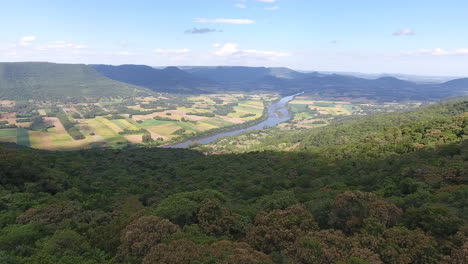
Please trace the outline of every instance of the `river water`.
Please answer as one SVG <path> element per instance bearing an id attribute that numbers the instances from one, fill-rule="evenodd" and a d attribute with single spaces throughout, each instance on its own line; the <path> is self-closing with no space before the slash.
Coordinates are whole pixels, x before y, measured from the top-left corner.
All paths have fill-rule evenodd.
<path id="1" fill-rule="evenodd" d="M 247 131 L 263 129 L 265 127 L 270 127 L 275 126 L 283 122 L 287 121 L 291 119 L 291 115 L 287 106 L 288 102 L 292 100 L 296 96 L 303 93 L 298 93 L 290 96 L 286 96 L 277 101 L 272 103 L 268 108 L 268 115 L 267 119 L 258 124 L 254 125 L 248 127 L 227 132 L 224 132 L 206 137 L 193 140 L 189 140 L 179 143 L 164 146 L 164 148 L 187 148 L 191 145 L 195 143 L 204 144 L 208 144 L 213 142 L 220 138 L 229 136 L 233 136 Z"/>

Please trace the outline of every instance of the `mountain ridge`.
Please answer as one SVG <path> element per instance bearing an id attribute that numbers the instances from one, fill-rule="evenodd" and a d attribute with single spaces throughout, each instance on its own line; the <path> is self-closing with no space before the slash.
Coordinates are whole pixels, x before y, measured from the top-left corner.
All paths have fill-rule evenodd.
<path id="1" fill-rule="evenodd" d="M 179 68 L 174 66 L 158 69 L 145 65 L 137 65 L 129 64 L 116 66 L 100 64 L 61 64 L 42 62 L 18 62 L 14 63 L 0 63 L 0 98 L 8 99 L 54 97 L 70 97 L 129 96 L 149 91 L 185 94 L 195 94 L 229 92 L 271 92 L 283 94 L 291 94 L 299 92 L 309 93 L 325 98 L 334 98 L 365 97 L 371 100 L 382 101 L 403 101 L 408 100 L 431 101 L 449 97 L 468 94 L 468 78 L 462 78 L 436 84 L 421 84 L 386 76 L 376 79 L 366 79 L 348 75 L 332 74 L 327 75 L 316 72 L 306 73 L 296 71 L 283 67 L 257 67 L 235 66 L 199 67 L 185 67 Z"/>
<path id="2" fill-rule="evenodd" d="M 5 63 L 0 63 L 0 98 L 15 99 L 34 99 L 41 98 L 43 99 L 63 97 L 89 97 L 112 96 L 129 96 L 147 92 L 146 88 L 135 86 L 127 83 L 119 82 L 106 77 L 84 64 L 63 64 L 44 62 L 9 62 Z"/>

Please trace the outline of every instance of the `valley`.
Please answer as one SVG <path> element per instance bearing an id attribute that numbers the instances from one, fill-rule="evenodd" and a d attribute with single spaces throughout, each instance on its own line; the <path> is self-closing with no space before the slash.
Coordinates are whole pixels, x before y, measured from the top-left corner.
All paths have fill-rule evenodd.
<path id="1" fill-rule="evenodd" d="M 385 1 L 175 0 L 50 1 L 2 1 L 0 48 L 0 264 L 468 264 L 468 28 L 468 1 Z"/>
<path id="2" fill-rule="evenodd" d="M 334 120 L 377 113 L 409 110 L 420 106 L 422 102 L 381 103 L 364 99 L 345 101 L 321 100 L 312 95 L 302 94 L 296 97 L 286 105 L 292 120 L 282 119 L 272 123 L 267 121 L 259 123 L 270 116 L 274 117 L 277 113 L 267 111 L 268 106 L 280 98 L 280 94 L 259 93 L 261 94 L 245 93 L 191 95 L 181 95 L 160 93 L 143 97 L 84 99 L 44 101 L 31 99 L 26 101 L 3 100 L 0 109 L 0 142 L 8 142 L 39 149 L 54 150 L 72 150 L 96 147 L 124 148 L 131 145 L 193 147 L 198 144 L 212 143 L 215 139 L 209 141 L 202 139 L 216 134 L 216 138 L 232 135 L 247 131 L 246 126 L 258 131 L 251 132 L 249 137 L 256 133 L 256 139 L 270 132 L 260 130 L 268 126 L 274 129 L 294 131 L 325 126 Z M 230 144 L 228 139 L 221 139 L 219 144 Z M 191 143 L 170 145 L 187 140 Z M 228 131 L 240 131 L 234 133 Z"/>
<path id="3" fill-rule="evenodd" d="M 3 101 L 3 106 L 0 110 L 0 141 L 16 143 L 20 145 L 41 149 L 54 150 L 69 150 L 96 147 L 107 147 L 120 148 L 133 144 L 141 144 L 149 146 L 158 146 L 180 141 L 189 138 L 216 132 L 221 129 L 237 127 L 260 120 L 264 114 L 265 107 L 279 96 L 274 94 L 216 94 L 192 96 L 160 94 L 153 96 L 126 98 L 102 98 L 98 100 L 83 100 L 63 102 L 30 100 L 26 101 Z"/>

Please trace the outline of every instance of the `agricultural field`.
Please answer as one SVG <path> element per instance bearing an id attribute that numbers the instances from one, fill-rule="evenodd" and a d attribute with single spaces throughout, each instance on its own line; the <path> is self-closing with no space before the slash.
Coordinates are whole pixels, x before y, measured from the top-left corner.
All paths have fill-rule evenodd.
<path id="1" fill-rule="evenodd" d="M 316 128 L 326 126 L 335 121 L 376 113 L 402 111 L 407 111 L 419 107 L 422 103 L 418 102 L 384 103 L 361 99 L 350 100 L 348 101 L 317 98 L 313 96 L 302 95 L 294 98 L 288 105 L 292 119 L 273 127 L 261 130 L 252 130 L 235 136 L 222 138 L 215 142 L 205 145 L 197 145 L 192 147 L 204 152 L 220 154 L 223 153 L 237 153 L 253 151 L 274 150 L 292 150 L 296 148 L 299 143 L 290 144 L 282 142 L 281 139 L 287 135 L 294 135 L 303 130 Z"/>
<path id="2" fill-rule="evenodd" d="M 40 149 L 55 150 L 70 150 L 95 147 L 115 147 L 119 148 L 134 144 L 141 144 L 158 146 L 178 142 L 196 136 L 213 133 L 222 128 L 241 125 L 246 122 L 258 120 L 262 118 L 266 106 L 271 102 L 279 98 L 277 94 L 218 94 L 191 96 L 162 94 L 153 97 L 91 99 L 85 102 L 33 101 L 2 101 L 0 112 L 0 142 L 13 142 L 21 145 Z"/>
<path id="3" fill-rule="evenodd" d="M 289 102 L 289 109 L 293 116 L 292 120 L 288 122 L 279 125 L 280 128 L 297 130 L 298 129 L 304 129 L 325 126 L 337 118 L 344 118 L 348 116 L 357 116 L 380 112 L 390 112 L 414 109 L 415 108 L 420 106 L 421 102 L 389 103 L 380 103 L 367 100 L 360 100 L 340 101 L 317 99 L 311 96 L 299 96 Z"/>

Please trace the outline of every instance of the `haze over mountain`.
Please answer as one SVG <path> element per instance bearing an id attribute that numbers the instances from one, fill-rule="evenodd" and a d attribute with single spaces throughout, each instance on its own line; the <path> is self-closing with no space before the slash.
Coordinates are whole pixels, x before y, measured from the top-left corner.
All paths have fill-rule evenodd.
<path id="1" fill-rule="evenodd" d="M 110 79 L 97 72 L 93 68 L 83 64 L 61 64 L 42 62 L 21 62 L 17 63 L 0 63 L 0 98 L 12 99 L 47 98 L 83 97 L 116 96 L 131 96 L 143 92 L 147 92 L 147 88 L 139 87 Z"/>
<path id="2" fill-rule="evenodd" d="M 122 65 L 118 66 L 106 65 L 91 65 L 94 69 L 109 78 L 119 81 L 147 87 L 155 91 L 179 93 L 189 93 L 206 92 L 206 90 L 200 89 L 205 86 L 213 86 L 217 84 L 209 79 L 200 78 L 183 71 L 176 67 L 167 67 L 163 69 L 157 69 L 144 65 Z"/>
<path id="3" fill-rule="evenodd" d="M 0 63 L 0 98 L 11 99 L 43 98 L 54 97 L 72 97 L 129 96 L 150 91 L 187 94 L 206 93 L 235 92 L 278 92 L 282 94 L 291 94 L 299 92 L 313 93 L 323 97 L 343 98 L 354 97 L 362 97 L 382 101 L 421 100 L 436 100 L 446 97 L 466 94 L 468 90 L 468 78 L 457 79 L 438 84 L 420 84 L 391 77 L 383 77 L 376 79 L 365 79 L 347 75 L 298 72 L 287 68 L 248 67 L 236 66 L 204 67 L 184 67 L 183 70 L 176 67 L 167 67 L 163 69 L 157 69 L 143 65 L 123 65 L 119 66 L 103 65 L 63 64 L 32 62 L 23 62 L 19 63 Z"/>

